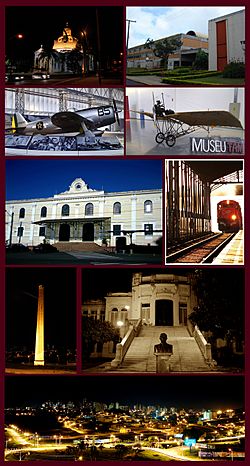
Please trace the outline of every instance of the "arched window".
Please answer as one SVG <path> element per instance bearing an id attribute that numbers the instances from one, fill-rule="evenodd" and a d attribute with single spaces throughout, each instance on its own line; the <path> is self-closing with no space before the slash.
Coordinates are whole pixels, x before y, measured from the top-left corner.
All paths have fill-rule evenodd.
<path id="1" fill-rule="evenodd" d="M 122 308 L 121 311 L 121 320 L 124 324 L 128 316 L 128 309 L 124 308 Z"/>
<path id="2" fill-rule="evenodd" d="M 115 202 L 113 206 L 113 214 L 121 214 L 121 203 L 119 202 Z"/>
<path id="3" fill-rule="evenodd" d="M 69 216 L 69 206 L 70 205 L 66 204 L 62 206 L 61 215 L 64 216 Z"/>
<path id="4" fill-rule="evenodd" d="M 41 217 L 43 218 L 47 217 L 47 207 L 45 206 L 44 205 L 41 209 Z"/>
<path id="5" fill-rule="evenodd" d="M 19 218 L 25 218 L 25 208 L 21 208 L 19 212 Z"/>
<path id="6" fill-rule="evenodd" d="M 85 215 L 91 216 L 92 214 L 93 216 L 94 211 L 94 207 L 92 203 L 87 203 L 85 207 Z"/>
<path id="7" fill-rule="evenodd" d="M 117 308 L 113 308 L 111 311 L 111 323 L 114 325 L 116 325 L 118 318 L 118 310 Z"/>
<path id="8" fill-rule="evenodd" d="M 148 200 L 144 202 L 144 213 L 152 213 L 153 209 L 153 205 L 151 200 Z"/>

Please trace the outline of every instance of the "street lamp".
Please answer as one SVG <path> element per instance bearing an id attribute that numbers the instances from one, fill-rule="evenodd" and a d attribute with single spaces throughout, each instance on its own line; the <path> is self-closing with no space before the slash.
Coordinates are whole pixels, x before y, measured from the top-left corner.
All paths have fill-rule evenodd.
<path id="1" fill-rule="evenodd" d="M 124 336 L 124 322 L 122 321 L 117 321 L 117 323 L 116 324 L 119 329 L 121 340 Z"/>

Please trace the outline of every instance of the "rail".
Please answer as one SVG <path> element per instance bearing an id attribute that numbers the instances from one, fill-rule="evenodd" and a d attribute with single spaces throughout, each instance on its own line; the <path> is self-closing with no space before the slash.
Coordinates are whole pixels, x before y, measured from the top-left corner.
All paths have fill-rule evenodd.
<path id="1" fill-rule="evenodd" d="M 111 368 L 116 369 L 119 367 L 123 360 L 135 336 L 139 334 L 142 324 L 142 319 L 138 319 L 135 325 L 131 325 L 121 342 L 116 345 L 116 353 L 115 357 L 111 362 Z"/>
<path id="2" fill-rule="evenodd" d="M 213 360 L 212 357 L 211 344 L 207 342 L 203 335 L 199 329 L 197 325 L 196 325 L 194 330 L 194 334 L 193 335 L 204 357 L 207 363 L 211 364 Z"/>

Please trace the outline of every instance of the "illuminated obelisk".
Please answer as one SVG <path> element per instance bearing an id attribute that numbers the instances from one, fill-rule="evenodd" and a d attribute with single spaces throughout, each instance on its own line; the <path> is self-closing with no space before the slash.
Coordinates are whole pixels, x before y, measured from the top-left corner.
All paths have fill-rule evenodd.
<path id="1" fill-rule="evenodd" d="M 41 285 L 39 285 L 38 292 L 38 298 L 37 319 L 36 335 L 35 350 L 35 354 L 34 365 L 36 365 L 43 366 L 44 364 L 44 287 Z"/>

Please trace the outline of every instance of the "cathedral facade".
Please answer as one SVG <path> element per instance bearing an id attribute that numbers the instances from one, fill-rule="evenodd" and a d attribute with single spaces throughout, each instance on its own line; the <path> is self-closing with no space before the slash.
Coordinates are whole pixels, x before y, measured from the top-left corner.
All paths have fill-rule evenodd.
<path id="1" fill-rule="evenodd" d="M 94 56 L 87 52 L 87 47 L 86 36 L 82 31 L 82 40 L 79 39 L 73 36 L 71 29 L 67 23 L 61 36 L 55 40 L 51 50 L 46 50 L 43 45 L 35 52 L 34 59 L 34 70 L 46 70 L 49 74 L 62 73 L 66 73 L 83 74 L 94 70 Z"/>
<path id="2" fill-rule="evenodd" d="M 91 189 L 82 178 L 77 178 L 71 184 L 68 190 L 48 198 L 43 198 L 7 201 L 6 212 L 6 244 L 21 243 L 29 247 L 37 245 L 44 241 L 54 244 L 60 242 L 94 242 L 98 244 L 122 248 L 131 243 L 138 245 L 155 245 L 157 240 L 162 236 L 162 189 L 157 189 L 107 193 L 103 190 Z"/>

